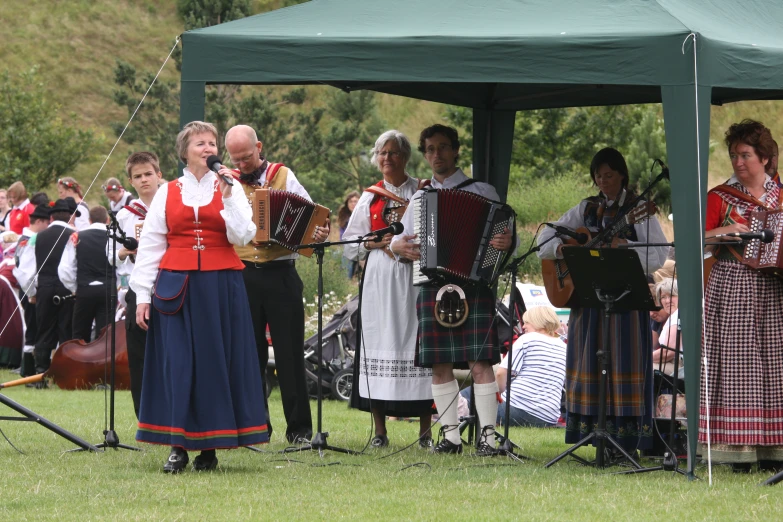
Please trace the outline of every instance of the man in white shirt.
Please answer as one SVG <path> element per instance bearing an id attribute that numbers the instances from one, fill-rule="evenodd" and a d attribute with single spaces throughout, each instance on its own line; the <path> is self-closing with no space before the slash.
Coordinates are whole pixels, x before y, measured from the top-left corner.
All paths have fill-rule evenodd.
<path id="1" fill-rule="evenodd" d="M 267 324 L 273 341 L 276 373 L 278 377 L 286 422 L 286 438 L 291 443 L 309 440 L 312 436 L 312 423 L 304 363 L 304 323 L 303 284 L 295 268 L 296 254 L 279 247 L 257 247 L 252 242 L 244 247 L 234 247 L 245 265 L 243 274 L 253 320 L 261 373 L 265 373 L 268 361 Z M 263 146 L 252 127 L 238 124 L 226 133 L 225 144 L 231 163 L 239 169 L 232 174 L 239 179 L 248 198 L 256 188 L 267 187 L 291 192 L 312 201 L 309 195 L 291 170 L 281 164 L 270 163 L 263 157 Z M 316 230 L 316 241 L 321 242 L 328 238 L 329 224 Z"/>
<path id="2" fill-rule="evenodd" d="M 51 210 L 49 227 L 37 234 L 34 248 L 37 275 L 27 293 L 36 297 L 36 316 L 38 331 L 34 352 L 36 369 L 36 373 L 43 373 L 50 367 L 51 354 L 57 345 L 73 338 L 72 333 L 73 300 L 69 298 L 72 293 L 59 281 L 58 268 L 65 247 L 75 230 L 68 222 L 74 215 L 79 216 L 80 212 L 74 198 L 67 197 L 57 200 Z M 55 295 L 60 303 L 54 304 Z"/>
<path id="3" fill-rule="evenodd" d="M 95 322 L 96 337 L 114 315 L 113 310 L 106 307 L 108 286 L 116 284 L 114 274 L 105 256 L 108 239 L 107 235 L 108 213 L 103 206 L 94 206 L 89 212 L 90 226 L 73 234 L 66 245 L 58 267 L 58 274 L 61 282 L 75 297 L 73 316 L 73 338 L 82 340 L 86 343 L 90 342 L 93 322 Z"/>
<path id="4" fill-rule="evenodd" d="M 433 397 L 440 416 L 442 440 L 433 448 L 435 453 L 462 453 L 457 410 L 459 387 L 453 372 L 453 368 L 470 368 L 473 377 L 476 408 L 482 432 L 482 439 L 477 453 L 481 456 L 496 455 L 494 429 L 497 410 L 497 387 L 492 365 L 500 361 L 500 348 L 493 330 L 495 297 L 490 288 L 477 285 L 472 288 L 465 285 L 464 289 L 469 306 L 469 319 L 459 327 L 447 328 L 437 323 L 434 315 L 437 287 L 420 286 L 417 302 L 419 329 L 418 365 L 433 369 L 432 385 Z M 423 153 L 433 172 L 432 189 L 459 189 L 475 193 L 495 201 L 500 200 L 497 192 L 491 185 L 469 179 L 457 165 L 460 144 L 456 129 L 440 125 L 434 125 L 422 131 L 419 142 L 419 151 Z M 414 261 L 420 259 L 419 240 L 415 237 L 412 212 L 406 212 L 403 217 L 404 232 L 394 238 L 390 246 L 395 255 Z M 502 252 L 514 248 L 512 232 L 507 229 L 490 239 L 490 245 Z M 422 196 L 423 190 L 413 195 L 411 208 L 416 199 Z"/>

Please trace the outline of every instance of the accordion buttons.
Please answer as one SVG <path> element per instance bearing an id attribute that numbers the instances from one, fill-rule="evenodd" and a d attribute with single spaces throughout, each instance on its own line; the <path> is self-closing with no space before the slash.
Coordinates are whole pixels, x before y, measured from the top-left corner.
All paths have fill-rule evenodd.
<path id="1" fill-rule="evenodd" d="M 373 214 L 373 219 L 377 219 L 378 218 L 377 214 Z"/>

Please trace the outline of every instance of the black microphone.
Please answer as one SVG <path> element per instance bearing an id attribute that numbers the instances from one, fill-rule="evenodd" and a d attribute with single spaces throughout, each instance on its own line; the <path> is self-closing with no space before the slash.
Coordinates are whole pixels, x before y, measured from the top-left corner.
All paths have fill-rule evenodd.
<path id="1" fill-rule="evenodd" d="M 374 242 L 380 242 L 385 234 L 390 233 L 394 235 L 400 235 L 404 230 L 404 226 L 399 222 L 394 222 L 389 226 L 385 228 L 374 231 L 372 231 L 367 235 L 376 235 Z"/>
<path id="2" fill-rule="evenodd" d="M 212 155 L 207 158 L 206 163 L 209 169 L 217 174 L 222 167 L 221 160 L 217 155 Z M 230 186 L 233 186 L 233 178 L 223 175 L 218 174 L 223 181 Z"/>
<path id="3" fill-rule="evenodd" d="M 744 241 L 759 239 L 764 243 L 769 243 L 773 241 L 775 237 L 775 235 L 773 231 L 769 229 L 764 229 L 758 232 L 751 232 L 743 233 L 737 232 L 733 233 L 719 234 L 708 239 L 711 239 L 725 237 L 733 237 L 742 239 Z"/>
<path id="4" fill-rule="evenodd" d="M 116 238 L 118 243 L 122 244 L 126 249 L 132 251 L 137 250 L 139 245 L 138 240 L 132 237 L 126 237 L 122 238 Z"/>
<path id="5" fill-rule="evenodd" d="M 545 223 L 543 224 L 552 228 L 560 235 L 564 235 L 569 237 L 577 241 L 581 245 L 585 244 L 588 240 L 588 236 L 583 233 L 578 233 L 571 230 L 565 227 L 560 226 L 549 223 Z"/>

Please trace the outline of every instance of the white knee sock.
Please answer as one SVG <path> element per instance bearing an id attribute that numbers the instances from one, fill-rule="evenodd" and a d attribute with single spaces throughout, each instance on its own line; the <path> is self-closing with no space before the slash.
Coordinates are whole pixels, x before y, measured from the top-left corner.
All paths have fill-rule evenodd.
<path id="1" fill-rule="evenodd" d="M 458 429 L 459 421 L 457 412 L 459 387 L 456 379 L 441 385 L 432 384 L 432 390 L 433 398 L 440 417 L 440 422 L 444 430 L 444 435 L 447 440 L 457 445 L 461 444 L 460 434 Z"/>
<path id="2" fill-rule="evenodd" d="M 474 392 L 476 407 L 476 411 L 479 423 L 479 431 L 489 425 L 494 429 L 486 431 L 486 442 L 493 448 L 495 444 L 495 435 L 494 428 L 497 418 L 497 413 L 498 405 L 497 396 L 498 388 L 496 382 L 485 384 L 474 384 Z"/>

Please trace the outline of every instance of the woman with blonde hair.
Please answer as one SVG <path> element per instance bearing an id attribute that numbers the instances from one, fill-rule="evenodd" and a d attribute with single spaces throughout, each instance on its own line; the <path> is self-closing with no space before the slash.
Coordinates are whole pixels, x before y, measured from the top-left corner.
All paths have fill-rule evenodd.
<path id="1" fill-rule="evenodd" d="M 560 416 L 562 394 L 566 368 L 566 346 L 559 336 L 560 321 L 553 308 L 546 306 L 534 306 L 524 313 L 522 320 L 525 333 L 514 342 L 511 365 L 505 355 L 496 371 L 496 379 L 503 403 L 498 405 L 498 419 L 500 424 L 505 423 L 506 400 L 510 400 L 510 423 L 514 426 L 546 427 L 556 425 Z M 510 391 L 505 389 L 509 367 L 512 374 Z"/>
<path id="2" fill-rule="evenodd" d="M 659 347 L 653 351 L 653 361 L 656 368 L 668 375 L 673 375 L 675 351 L 678 349 L 677 342 L 678 302 L 678 289 L 677 280 L 670 277 L 662 279 L 655 287 L 655 294 L 656 300 L 667 314 L 668 318 L 662 328 L 659 335 L 658 340 Z M 678 368 L 682 368 L 681 364 Z"/>
<path id="3" fill-rule="evenodd" d="M 242 272 L 244 266 L 232 245 L 246 245 L 254 238 L 256 231 L 250 205 L 239 183 L 226 184 L 232 172 L 223 167 L 220 178 L 206 166 L 207 157 L 218 154 L 216 128 L 210 123 L 196 121 L 185 125 L 177 138 L 177 151 L 185 166 L 181 177 L 158 188 L 146 215 L 130 286 L 137 295 L 136 322 L 147 333 L 137 440 L 171 447 L 171 453 L 163 468 L 164 472 L 175 473 L 183 471 L 189 460 L 188 451 L 197 450 L 201 452 L 194 460 L 193 468 L 198 471 L 214 470 L 218 462 L 215 450 L 258 444 L 268 440 L 265 405 L 254 332 Z"/>
<path id="4" fill-rule="evenodd" d="M 63 199 L 71 196 L 80 208 L 80 214 L 73 218 L 73 226 L 79 231 L 85 229 L 90 225 L 89 218 L 89 207 L 83 200 L 83 195 L 79 183 L 72 177 L 63 177 L 57 180 L 57 189 L 59 198 Z"/>

